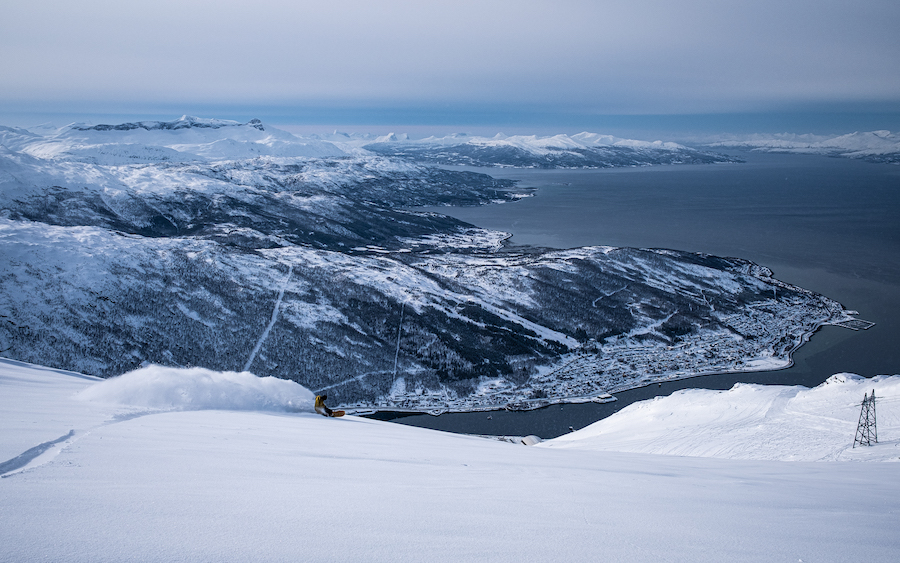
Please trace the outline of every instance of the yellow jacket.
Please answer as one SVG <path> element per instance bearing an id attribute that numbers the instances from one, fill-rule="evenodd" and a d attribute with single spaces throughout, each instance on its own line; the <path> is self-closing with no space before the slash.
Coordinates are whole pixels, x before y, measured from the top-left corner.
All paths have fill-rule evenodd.
<path id="1" fill-rule="evenodd" d="M 327 395 L 321 395 L 315 397 L 315 411 L 320 414 L 324 416 L 332 416 L 332 410 L 324 404 L 325 399 L 327 399 Z"/>

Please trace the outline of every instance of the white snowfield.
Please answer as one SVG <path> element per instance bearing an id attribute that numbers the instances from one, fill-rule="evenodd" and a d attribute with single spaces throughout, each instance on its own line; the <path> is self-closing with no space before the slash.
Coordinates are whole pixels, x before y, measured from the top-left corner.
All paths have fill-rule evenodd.
<path id="1" fill-rule="evenodd" d="M 719 441 L 733 440 L 748 460 L 599 451 L 590 429 L 532 447 L 351 417 L 329 419 L 311 413 L 309 392 L 294 383 L 256 380 L 251 374 L 150 367 L 108 381 L 0 359 L 0 561 L 460 561 L 896 561 L 900 552 L 900 463 L 810 462 L 755 460 L 753 441 L 785 453 L 799 444 L 763 432 L 733 433 Z M 671 431 L 628 412 L 648 409 L 641 403 L 599 424 L 599 428 L 625 419 L 639 443 L 662 439 L 666 431 L 686 445 L 685 425 L 693 428 L 698 445 L 734 419 L 734 427 L 785 396 L 798 417 L 845 420 L 864 390 L 876 389 L 881 442 L 856 460 L 897 459 L 896 377 L 864 381 L 841 375 L 818 389 L 740 387 L 728 392 L 684 393 L 648 404 L 654 408 L 666 402 L 671 416 L 683 422 Z M 821 439 L 849 447 L 854 427 L 839 437 L 829 421 Z M 789 429 L 771 425 L 781 435 Z"/>

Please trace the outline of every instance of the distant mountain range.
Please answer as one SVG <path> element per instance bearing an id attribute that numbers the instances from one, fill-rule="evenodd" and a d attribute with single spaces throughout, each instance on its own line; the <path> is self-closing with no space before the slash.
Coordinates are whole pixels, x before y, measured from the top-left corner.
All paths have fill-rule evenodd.
<path id="1" fill-rule="evenodd" d="M 106 377 L 151 363 L 248 371 L 292 379 L 353 408 L 454 409 L 531 408 L 558 401 L 587 400 L 650 381 L 703 373 L 787 366 L 791 352 L 822 324 L 850 319 L 839 303 L 771 278 L 771 272 L 743 260 L 672 251 L 598 247 L 555 251 L 504 246 L 505 233 L 485 230 L 439 214 L 409 210 L 411 206 L 470 205 L 512 201 L 522 196 L 512 182 L 470 172 L 443 169 L 361 148 L 390 142 L 343 135 L 344 141 L 297 137 L 254 120 L 246 123 L 185 117 L 175 121 L 71 126 L 55 129 L 0 128 L 0 355 Z"/>
<path id="2" fill-rule="evenodd" d="M 244 124 L 234 121 L 184 116 L 177 120 L 169 122 L 140 122 L 111 125 L 74 124 L 58 129 L 50 129 L 45 136 L 20 128 L 0 127 L 0 145 L 39 158 L 49 158 L 109 165 L 160 162 L 186 162 L 225 159 L 242 159 L 263 156 L 286 157 L 322 157 L 343 156 L 348 154 L 333 143 L 314 139 L 303 139 L 281 130 L 263 125 L 258 119 Z"/>
<path id="3" fill-rule="evenodd" d="M 778 135 L 755 135 L 731 138 L 711 143 L 707 146 L 718 148 L 723 147 L 737 147 L 769 152 L 816 154 L 862 159 L 873 162 L 900 163 L 900 136 L 887 130 L 879 130 L 868 132 L 857 132 L 836 136 L 782 134 Z"/>
<path id="4" fill-rule="evenodd" d="M 648 142 L 617 138 L 607 135 L 584 132 L 576 135 L 534 136 L 508 136 L 500 134 L 490 138 L 476 136 L 458 135 L 411 140 L 407 136 L 388 135 L 364 145 L 365 149 L 384 155 L 440 164 L 492 167 L 547 168 L 566 168 L 583 169 L 670 164 L 703 164 L 739 161 L 731 157 L 701 151 L 671 142 Z"/>

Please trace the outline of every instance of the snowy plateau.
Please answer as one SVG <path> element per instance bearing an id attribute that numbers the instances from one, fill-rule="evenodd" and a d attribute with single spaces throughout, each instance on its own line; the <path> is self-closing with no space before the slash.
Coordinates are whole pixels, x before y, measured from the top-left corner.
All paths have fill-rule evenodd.
<path id="1" fill-rule="evenodd" d="M 416 206 L 497 204 L 528 196 L 512 182 L 468 171 L 438 168 L 428 162 L 463 162 L 431 151 L 451 148 L 456 155 L 474 154 L 458 147 L 515 149 L 531 155 L 532 163 L 479 156 L 481 165 L 562 166 L 589 148 L 596 167 L 608 146 L 642 155 L 640 163 L 609 157 L 603 166 L 688 162 L 701 153 L 678 145 L 621 140 L 587 133 L 574 136 L 420 140 L 343 135 L 301 138 L 261 123 L 184 117 L 175 121 L 0 130 L 0 354 L 7 358 L 108 378 L 146 366 L 200 367 L 222 372 L 247 372 L 292 380 L 352 411 L 383 409 L 432 412 L 538 408 L 553 403 L 609 399 L 609 393 L 657 381 L 703 374 L 771 369 L 789 366 L 791 353 L 823 324 L 862 325 L 836 301 L 775 279 L 769 270 L 744 260 L 668 250 L 601 247 L 555 250 L 508 246 L 508 234 L 482 229 L 439 214 L 412 210 Z"/>
<path id="2" fill-rule="evenodd" d="M 900 472 L 900 461 L 900 376 L 861 377 L 839 373 L 817 388 L 739 385 L 728 391 L 687 390 L 656 400 L 634 403 L 609 418 L 565 436 L 530 446 L 355 417 L 325 418 L 312 412 L 312 392 L 293 382 L 246 373 L 150 366 L 108 380 L 0 359 L 0 560 L 12 562 L 229 561 L 510 562 L 604 561 L 617 562 L 892 562 L 898 559 Z M 877 398 L 879 442 L 871 447 L 851 447 L 862 395 L 874 391 Z"/>

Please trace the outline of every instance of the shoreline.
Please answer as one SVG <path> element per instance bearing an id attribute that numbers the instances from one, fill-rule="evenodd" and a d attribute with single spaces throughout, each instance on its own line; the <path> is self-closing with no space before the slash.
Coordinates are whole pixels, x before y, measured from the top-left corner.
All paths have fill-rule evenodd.
<path id="1" fill-rule="evenodd" d="M 529 396 L 527 385 L 522 388 L 522 398 L 513 396 L 505 403 L 472 403 L 467 406 L 436 403 L 425 407 L 395 408 L 384 408 L 356 405 L 341 405 L 340 408 L 352 414 L 394 413 L 398 416 L 425 414 L 432 415 L 498 412 L 530 412 L 556 405 L 591 403 L 606 403 L 618 400 L 615 394 L 665 383 L 689 380 L 702 377 L 777 372 L 789 369 L 795 365 L 794 354 L 825 326 L 834 326 L 853 331 L 866 330 L 876 324 L 856 317 L 858 312 L 815 292 L 772 277 L 770 269 L 754 264 L 754 270 L 762 274 L 760 278 L 779 287 L 797 290 L 808 295 L 820 297 L 839 308 L 830 307 L 831 315 L 820 320 L 797 336 L 789 349 L 783 349 L 780 355 L 765 356 L 765 352 L 774 350 L 757 350 L 760 354 L 750 359 L 740 358 L 731 360 L 732 365 L 742 365 L 737 369 L 725 369 L 712 367 L 709 371 L 697 370 L 686 373 L 675 370 L 650 376 L 642 375 L 627 383 L 598 388 L 603 380 L 585 378 L 585 383 L 594 384 L 595 391 L 581 395 L 567 395 L 558 397 L 524 398 Z M 611 355 L 597 356 L 573 354 L 538 376 L 545 378 L 557 373 L 575 370 L 576 377 L 597 370 L 597 375 L 606 371 L 597 368 L 603 362 L 616 361 L 630 346 L 617 350 L 613 349 Z M 645 351 L 646 358 L 658 358 L 660 350 L 650 348 Z M 539 391 L 543 387 L 535 386 Z"/>
<path id="2" fill-rule="evenodd" d="M 648 388 L 654 385 L 660 386 L 664 383 L 681 382 L 704 377 L 761 373 L 772 373 L 784 371 L 794 366 L 794 354 L 816 334 L 823 326 L 835 326 L 851 330 L 859 330 L 833 322 L 822 322 L 813 331 L 802 334 L 800 340 L 788 353 L 786 364 L 779 368 L 763 367 L 757 369 L 721 370 L 708 373 L 697 373 L 672 377 L 662 377 L 643 382 L 638 385 L 612 388 L 606 392 L 585 396 L 574 396 L 550 399 L 527 399 L 520 402 L 544 403 L 531 408 L 508 408 L 521 403 L 511 403 L 503 406 L 493 405 L 480 405 L 466 409 L 442 408 L 426 409 L 380 408 L 356 409 L 352 407 L 339 406 L 349 414 L 361 416 L 388 415 L 396 415 L 386 420 L 415 415 L 426 415 L 437 417 L 446 414 L 461 414 L 539 411 L 554 406 L 591 403 L 602 404 L 618 401 L 616 394 Z M 868 321 L 863 321 L 871 324 L 861 330 L 866 330 L 875 324 Z"/>
<path id="3" fill-rule="evenodd" d="M 493 404 L 475 404 L 466 408 L 436 406 L 432 408 L 390 408 L 339 406 L 346 412 L 363 416 L 390 415 L 394 418 L 416 415 L 426 415 L 437 417 L 446 414 L 494 413 L 505 412 L 534 412 L 553 406 L 590 403 L 607 403 L 617 401 L 615 394 L 647 388 L 653 386 L 705 377 L 744 374 L 781 372 L 795 366 L 794 354 L 825 326 L 834 326 L 853 331 L 866 330 L 876 323 L 857 318 L 858 312 L 847 308 L 841 303 L 835 302 L 840 308 L 840 313 L 818 322 L 809 330 L 802 332 L 789 349 L 784 351 L 783 360 L 758 356 L 750 360 L 738 359 L 733 363 L 743 363 L 744 369 L 720 369 L 680 374 L 672 372 L 647 380 L 642 378 L 636 384 L 613 386 L 598 392 L 585 395 L 571 395 L 563 397 L 513 400 L 503 405 Z M 750 273 L 776 287 L 794 290 L 808 295 L 821 297 L 828 301 L 834 301 L 815 291 L 776 278 L 769 267 L 750 262 Z M 563 362 L 546 372 L 550 374 L 563 370 L 578 359 L 577 357 Z M 530 245 L 515 246 L 517 250 L 526 252 L 537 247 Z M 501 246 L 506 246 L 513 234 L 505 231 L 506 236 L 501 240 Z M 754 362 L 764 362 L 758 367 L 749 366 Z"/>
<path id="4" fill-rule="evenodd" d="M 708 253 L 718 256 L 740 256 L 769 268 L 790 266 L 789 285 L 794 285 L 849 305 L 845 308 L 847 320 L 857 313 L 848 309 L 860 309 L 866 317 L 878 322 L 877 334 L 852 336 L 853 331 L 863 332 L 872 326 L 867 320 L 864 327 L 832 318 L 805 329 L 782 353 L 779 365 L 751 366 L 742 365 L 738 370 L 724 364 L 714 371 L 693 370 L 689 373 L 675 375 L 671 372 L 648 381 L 621 382 L 605 389 L 615 395 L 649 388 L 684 387 L 685 382 L 697 387 L 716 386 L 727 380 L 743 380 L 752 383 L 814 386 L 820 383 L 820 374 L 832 374 L 846 371 L 868 376 L 897 372 L 893 366 L 884 364 L 884 360 L 868 362 L 865 367 L 855 366 L 853 361 L 845 361 L 835 352 L 827 352 L 828 347 L 839 342 L 846 347 L 846 342 L 853 342 L 852 354 L 872 346 L 860 343 L 862 339 L 877 343 L 882 333 L 889 334 L 896 326 L 863 298 L 870 294 L 885 295 L 889 288 L 864 286 L 865 294 L 858 285 L 846 290 L 843 278 L 860 278 L 856 263 L 832 262 L 823 263 L 817 251 L 824 252 L 830 257 L 841 245 L 805 245 L 801 261 L 791 252 L 780 252 L 780 244 L 773 247 L 769 238 L 750 236 L 732 237 L 708 246 L 707 231 L 683 229 L 675 232 L 682 238 L 674 238 L 668 230 L 632 232 L 628 224 L 613 223 L 603 233 L 638 239 L 613 241 L 613 245 L 647 248 L 672 245 L 692 251 Z M 716 202 L 722 184 L 727 188 L 735 186 L 735 174 L 709 173 L 710 168 L 721 170 L 742 169 L 740 181 L 762 186 L 762 196 L 753 191 L 748 197 L 742 187 L 740 193 L 754 210 L 776 192 L 780 182 L 790 173 L 791 181 L 803 194 L 812 189 L 821 197 L 822 183 L 795 179 L 810 177 L 810 171 L 824 170 L 837 180 L 828 185 L 827 202 L 844 202 L 846 190 L 845 176 L 854 178 L 871 170 L 879 178 L 884 175 L 877 166 L 858 171 L 855 163 L 815 157 L 800 160 L 782 155 L 754 155 L 743 164 L 730 167 L 706 167 L 696 173 L 684 173 L 674 187 L 686 190 L 685 195 L 700 197 L 702 202 Z M 547 199 L 551 209 L 563 209 L 573 196 L 590 196 L 585 205 L 598 205 L 602 198 L 591 195 L 596 193 L 613 194 L 612 187 L 634 187 L 635 182 L 600 182 L 599 179 L 612 180 L 650 179 L 654 182 L 641 182 L 637 195 L 668 198 L 672 190 L 669 185 L 663 186 L 656 175 L 638 177 L 634 171 L 519 171 L 505 168 L 500 174 L 517 181 L 517 188 L 530 190 L 538 197 L 556 192 L 550 187 L 560 181 L 577 186 L 562 196 Z M 514 236 L 506 243 L 521 249 L 531 246 L 563 248 L 597 244 L 595 236 L 584 229 L 574 229 L 557 238 L 544 223 L 538 223 L 525 234 L 521 244 L 516 243 L 521 237 L 513 226 L 517 221 L 534 220 L 535 212 L 510 214 L 517 206 L 502 206 L 507 212 L 498 218 L 484 213 L 473 214 L 467 211 L 458 215 L 452 207 L 428 210 L 448 214 L 483 228 L 512 232 Z M 495 403 L 477 409 L 439 409 L 446 413 L 507 412 L 502 406 Z M 625 191 L 626 196 L 609 202 L 614 210 L 637 199 Z M 804 223 L 796 222 L 776 233 L 796 236 Z M 369 412 L 421 413 L 428 409 L 370 409 Z M 698 214 L 689 208 L 680 210 L 678 217 L 692 218 Z M 849 329 L 850 333 L 843 331 L 822 330 L 827 324 Z M 553 400 L 556 405 L 574 403 L 567 397 Z M 566 215 L 577 222 L 584 218 L 578 215 Z M 497 170 L 472 170 L 495 175 Z M 535 207 L 533 200 L 516 203 Z M 795 204 L 794 198 L 787 201 L 782 207 Z M 820 218 L 821 213 L 810 213 L 812 219 Z M 649 219 L 661 219 L 651 214 Z M 711 227 L 722 226 L 715 222 Z M 864 280 L 872 279 L 862 274 Z"/>

